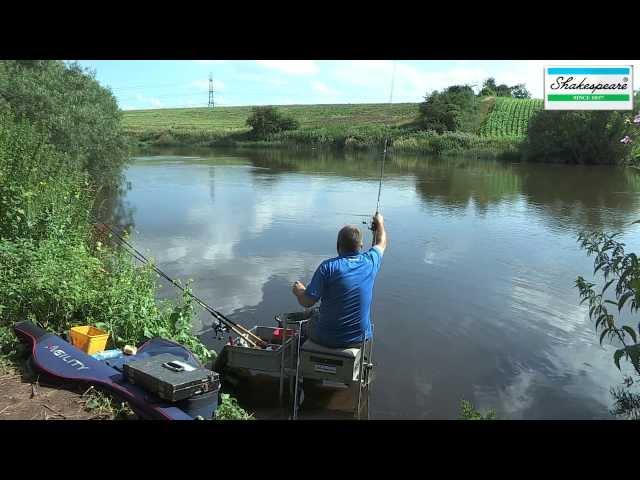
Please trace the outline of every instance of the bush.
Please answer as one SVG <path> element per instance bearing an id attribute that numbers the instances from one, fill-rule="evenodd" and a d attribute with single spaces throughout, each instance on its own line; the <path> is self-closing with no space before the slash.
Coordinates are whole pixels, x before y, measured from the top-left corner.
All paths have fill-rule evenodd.
<path id="1" fill-rule="evenodd" d="M 216 411 L 215 418 L 217 420 L 252 420 L 255 418 L 251 415 L 239 406 L 236 400 L 228 394 L 221 393 L 221 402 Z"/>
<path id="2" fill-rule="evenodd" d="M 581 247 L 589 256 L 594 255 L 594 276 L 598 275 L 604 284 L 601 288 L 579 276 L 574 283 L 579 291 L 582 303 L 588 302 L 590 319 L 594 321 L 596 333 L 600 335 L 600 344 L 607 338 L 616 348 L 613 354 L 613 362 L 622 373 L 621 359 L 631 366 L 630 375 L 625 372 L 623 386 L 614 387 L 610 391 L 614 399 L 614 408 L 611 412 L 616 415 L 625 416 L 636 420 L 640 419 L 640 393 L 637 388 L 640 377 L 640 344 L 638 340 L 640 324 L 635 329 L 633 323 L 638 319 L 633 317 L 640 308 L 640 267 L 637 256 L 634 252 L 625 253 L 625 244 L 618 241 L 619 233 L 609 234 L 599 231 L 594 232 L 581 232 L 578 237 Z M 626 305 L 627 311 L 630 315 L 623 314 Z"/>
<path id="3" fill-rule="evenodd" d="M 464 420 L 496 420 L 496 412 L 493 410 L 488 410 L 487 414 L 483 415 L 478 411 L 474 407 L 469 401 L 463 400 L 461 402 L 461 409 L 460 418 Z"/>
<path id="4" fill-rule="evenodd" d="M 254 138 L 264 139 L 273 134 L 284 131 L 295 130 L 300 127 L 298 123 L 294 118 L 283 116 L 275 107 L 254 107 L 251 114 L 246 121 L 247 126 L 252 128 L 251 133 Z"/>
<path id="5" fill-rule="evenodd" d="M 488 156 L 519 155 L 519 140 L 515 138 L 487 138 L 464 132 L 446 132 L 439 134 L 433 131 L 427 131 L 403 135 L 393 140 L 393 147 L 395 151 L 425 153 L 437 155 L 462 154 L 487 155 Z"/>
<path id="6" fill-rule="evenodd" d="M 476 112 L 477 108 L 474 94 L 472 88 L 466 85 L 464 86 L 451 86 L 442 92 L 434 91 L 431 95 L 427 95 L 424 102 L 421 104 L 419 109 L 420 113 L 419 122 L 424 130 L 432 130 L 442 134 L 445 131 L 455 131 L 459 129 L 468 126 Z"/>
<path id="7" fill-rule="evenodd" d="M 528 133 L 523 149 L 525 160 L 536 161 L 581 164 L 612 164 L 621 163 L 628 154 L 620 139 L 625 136 L 629 129 L 621 112 L 613 111 L 554 111 L 542 110 L 533 116 L 529 124 Z"/>

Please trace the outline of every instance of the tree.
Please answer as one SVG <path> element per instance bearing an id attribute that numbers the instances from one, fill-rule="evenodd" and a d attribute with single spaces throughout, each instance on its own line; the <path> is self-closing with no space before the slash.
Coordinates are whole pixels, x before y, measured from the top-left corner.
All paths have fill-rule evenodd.
<path id="1" fill-rule="evenodd" d="M 522 99 L 531 98 L 531 96 L 530 92 L 526 88 L 524 84 L 518 84 L 511 88 L 511 94 L 514 98 L 518 98 Z"/>
<path id="2" fill-rule="evenodd" d="M 246 119 L 246 124 L 252 128 L 251 133 L 256 138 L 265 138 L 272 134 L 288 130 L 294 130 L 299 128 L 299 124 L 295 119 L 282 115 L 275 107 L 266 106 L 264 107 L 253 107 L 251 115 Z"/>
<path id="3" fill-rule="evenodd" d="M 81 169 L 88 171 L 98 183 L 116 185 L 120 179 L 118 174 L 127 157 L 127 145 L 120 126 L 121 114 L 115 98 L 110 91 L 102 87 L 95 79 L 94 74 L 75 63 L 66 64 L 60 61 L 42 60 L 14 61 L 0 61 L 0 109 L 10 110 L 17 120 L 25 120 L 36 127 L 58 151 L 76 160 Z"/>
<path id="4" fill-rule="evenodd" d="M 496 87 L 496 96 L 501 97 L 509 97 L 511 96 L 512 88 L 505 84 L 501 84 Z"/>
<path id="5" fill-rule="evenodd" d="M 497 86 L 494 78 L 490 77 L 484 81 L 483 86 L 479 94 L 479 96 L 496 96 Z"/>
<path id="6" fill-rule="evenodd" d="M 507 97 L 511 96 L 515 98 L 530 98 L 530 92 L 526 89 L 524 84 L 520 84 L 512 86 L 508 86 L 507 84 L 503 84 L 497 85 L 494 78 L 490 77 L 484 81 L 482 88 L 477 96 L 492 96 Z"/>
<path id="7" fill-rule="evenodd" d="M 433 130 L 439 133 L 446 131 L 455 131 L 461 129 L 465 129 L 476 110 L 476 105 L 475 96 L 472 87 L 465 85 L 455 85 L 449 87 L 442 92 L 435 91 L 425 97 L 425 101 L 421 103 L 419 108 L 420 114 L 420 122 L 424 130 Z"/>

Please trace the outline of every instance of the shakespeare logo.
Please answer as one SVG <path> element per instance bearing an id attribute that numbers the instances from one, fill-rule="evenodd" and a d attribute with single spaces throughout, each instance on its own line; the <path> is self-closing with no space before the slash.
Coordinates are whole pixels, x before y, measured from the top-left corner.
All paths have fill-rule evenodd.
<path id="1" fill-rule="evenodd" d="M 556 67 L 545 67 L 545 110 L 633 110 L 633 66 L 609 67 Z"/>

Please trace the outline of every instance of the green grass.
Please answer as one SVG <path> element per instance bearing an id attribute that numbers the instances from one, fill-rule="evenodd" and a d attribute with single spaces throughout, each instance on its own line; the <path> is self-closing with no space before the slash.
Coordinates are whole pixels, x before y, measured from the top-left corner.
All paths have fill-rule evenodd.
<path id="1" fill-rule="evenodd" d="M 537 99 L 517 99 L 505 97 L 498 97 L 493 100 L 493 106 L 489 98 L 484 105 L 488 106 L 488 111 L 479 131 L 480 136 L 490 138 L 523 138 L 526 136 L 528 125 L 532 115 L 543 108 L 543 100 Z"/>
<path id="2" fill-rule="evenodd" d="M 122 125 L 127 132 L 141 132 L 149 130 L 179 130 L 202 131 L 226 133 L 247 131 L 246 120 L 251 113 L 252 106 L 242 106 L 238 107 L 191 108 L 173 109 L 135 110 L 123 112 Z M 297 120 L 303 129 L 342 125 L 398 125 L 413 121 L 418 113 L 418 103 L 389 104 L 352 104 L 330 105 L 286 105 L 277 107 L 282 113 Z"/>

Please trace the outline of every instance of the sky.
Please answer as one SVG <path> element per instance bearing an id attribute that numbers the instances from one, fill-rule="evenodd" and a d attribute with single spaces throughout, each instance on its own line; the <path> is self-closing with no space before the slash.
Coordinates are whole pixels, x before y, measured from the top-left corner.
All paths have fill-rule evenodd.
<path id="1" fill-rule="evenodd" d="M 99 82 L 112 90 L 122 110 L 182 107 L 206 107 L 208 102 L 209 74 L 213 75 L 215 104 L 221 106 L 353 103 L 421 102 L 427 92 L 442 89 L 454 84 L 470 84 L 478 88 L 487 77 L 494 77 L 497 83 L 516 84 L 524 83 L 534 97 L 543 98 L 543 67 L 553 65 L 634 65 L 634 73 L 640 72 L 640 60 L 564 61 L 526 60 L 456 61 L 424 60 L 415 61 L 367 60 L 161 60 L 111 60 L 91 61 L 79 60 L 80 64 L 94 71 Z"/>

